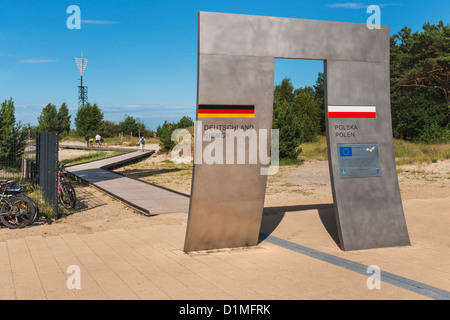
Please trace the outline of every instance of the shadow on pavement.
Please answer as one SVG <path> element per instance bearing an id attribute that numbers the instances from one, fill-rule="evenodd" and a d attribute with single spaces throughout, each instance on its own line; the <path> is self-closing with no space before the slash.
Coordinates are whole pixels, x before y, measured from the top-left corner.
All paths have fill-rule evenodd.
<path id="1" fill-rule="evenodd" d="M 65 214 L 68 215 L 75 213 L 84 211 L 96 208 L 107 204 L 107 203 L 95 195 L 88 189 L 88 185 L 84 183 L 76 182 L 71 181 L 76 193 L 76 197 L 77 197 L 75 209 L 66 210 Z"/>
<path id="2" fill-rule="evenodd" d="M 340 244 L 337 226 L 334 209 L 334 204 L 313 204 L 311 205 L 297 205 L 291 206 L 269 207 L 264 208 L 260 231 L 259 243 L 265 240 L 277 227 L 281 222 L 286 212 L 304 211 L 311 210 L 318 210 L 319 216 L 323 225 L 330 236 L 339 247 Z"/>

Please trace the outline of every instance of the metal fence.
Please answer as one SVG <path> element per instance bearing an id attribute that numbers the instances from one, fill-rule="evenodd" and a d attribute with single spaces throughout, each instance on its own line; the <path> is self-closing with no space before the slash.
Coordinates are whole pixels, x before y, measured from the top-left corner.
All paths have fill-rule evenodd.
<path id="1" fill-rule="evenodd" d="M 22 140 L 5 136 L 0 137 L 0 180 L 12 180 L 21 185 L 29 197 L 39 203 L 44 203 L 53 208 L 54 218 L 58 218 L 58 149 L 58 137 L 57 133 L 38 133 L 35 140 L 30 138 Z"/>
<path id="2" fill-rule="evenodd" d="M 24 181 L 37 183 L 37 172 L 36 151 L 35 142 L 30 139 L 20 141 L 16 139 L 12 139 L 8 137 L 0 137 L 0 180 L 16 180 L 21 182 Z"/>

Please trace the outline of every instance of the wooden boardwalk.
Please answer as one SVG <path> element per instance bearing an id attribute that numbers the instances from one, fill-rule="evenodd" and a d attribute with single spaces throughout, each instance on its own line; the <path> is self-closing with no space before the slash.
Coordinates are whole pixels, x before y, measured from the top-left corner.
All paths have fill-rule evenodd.
<path id="1" fill-rule="evenodd" d="M 107 169 L 118 165 L 131 162 L 143 157 L 151 155 L 154 151 L 150 150 L 145 152 L 138 151 L 130 152 L 122 155 L 78 165 L 66 167 L 67 172 L 115 197 L 125 203 L 145 214 L 156 214 L 174 212 L 184 212 L 188 211 L 189 205 L 189 196 L 135 179 L 127 177 L 113 172 Z"/>

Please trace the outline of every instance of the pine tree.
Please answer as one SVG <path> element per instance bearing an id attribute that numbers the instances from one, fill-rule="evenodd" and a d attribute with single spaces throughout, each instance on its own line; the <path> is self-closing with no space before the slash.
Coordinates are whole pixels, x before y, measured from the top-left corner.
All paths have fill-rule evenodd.
<path id="1" fill-rule="evenodd" d="M 80 106 L 77 112 L 75 120 L 75 126 L 76 124 L 78 134 L 83 135 L 100 131 L 103 121 L 103 113 L 96 103 L 92 105 L 88 102 L 85 106 Z"/>
<path id="2" fill-rule="evenodd" d="M 71 122 L 70 118 L 72 117 L 69 114 L 69 110 L 65 102 L 61 105 L 61 106 L 58 111 L 57 117 L 58 127 L 58 132 L 61 134 L 67 134 L 70 130 Z"/>
<path id="3" fill-rule="evenodd" d="M 59 127 L 58 124 L 57 110 L 55 105 L 49 103 L 47 106 L 43 108 L 39 117 L 38 118 L 38 131 L 41 132 L 57 132 Z"/>
<path id="4" fill-rule="evenodd" d="M 391 37 L 390 60 L 391 82 L 391 101 L 393 132 L 395 137 L 414 141 L 433 142 L 450 142 L 450 130 L 449 125 L 450 105 L 450 25 L 440 21 L 436 26 L 425 22 L 422 32 L 412 32 L 410 28 L 405 27 L 399 32 Z"/>
<path id="5" fill-rule="evenodd" d="M 16 124 L 15 113 L 15 107 L 12 98 L 10 100 L 6 100 L 1 104 L 0 111 L 0 164 L 8 166 L 15 166 L 16 161 L 22 156 L 25 145 L 23 134 L 20 123 Z"/>

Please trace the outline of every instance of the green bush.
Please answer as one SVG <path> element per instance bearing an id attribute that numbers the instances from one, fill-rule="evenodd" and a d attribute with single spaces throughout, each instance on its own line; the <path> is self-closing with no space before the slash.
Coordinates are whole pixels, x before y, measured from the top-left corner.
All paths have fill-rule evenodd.
<path id="1" fill-rule="evenodd" d="M 272 129 L 279 129 L 279 154 L 280 158 L 287 158 L 296 160 L 301 152 L 300 143 L 309 142 L 314 140 L 321 130 L 321 124 L 320 117 L 321 111 L 319 106 L 322 100 L 311 87 L 300 88 L 295 90 L 289 78 L 285 78 L 280 85 L 275 86 L 274 93 L 273 122 Z"/>
<path id="2" fill-rule="evenodd" d="M 444 128 L 435 123 L 432 123 L 422 129 L 418 138 L 419 141 L 427 143 L 435 143 L 446 142 L 450 141 L 450 131 L 448 126 Z"/>
<path id="3" fill-rule="evenodd" d="M 172 149 L 176 145 L 175 141 L 172 141 L 172 134 L 174 130 L 178 129 L 182 129 L 191 128 L 194 124 L 193 120 L 187 116 L 183 116 L 177 123 L 171 123 L 166 120 L 162 126 L 158 126 L 156 132 L 157 136 L 160 140 L 159 144 L 162 152 L 166 152 Z"/>
<path id="4" fill-rule="evenodd" d="M 147 130 L 145 125 L 139 118 L 135 118 L 131 116 L 125 116 L 125 119 L 119 123 L 118 127 L 119 131 L 126 135 L 132 135 L 137 137 L 139 134 L 142 136 L 150 130 Z"/>
<path id="5" fill-rule="evenodd" d="M 158 126 L 157 131 L 157 136 L 160 140 L 159 144 L 161 148 L 161 151 L 165 152 L 170 150 L 175 146 L 175 142 L 171 140 L 172 132 L 177 128 L 175 123 L 169 123 L 166 120 L 162 126 Z"/>
<path id="6" fill-rule="evenodd" d="M 83 136 L 89 133 L 98 132 L 101 128 L 103 121 L 103 117 L 104 117 L 103 113 L 96 103 L 92 104 L 88 103 L 85 105 L 79 107 L 76 116 L 75 120 L 75 124 L 77 128 L 77 131 L 79 135 Z"/>
<path id="7" fill-rule="evenodd" d="M 99 131 L 101 136 L 105 138 L 110 138 L 118 136 L 119 132 L 121 132 L 119 128 L 119 125 L 111 121 L 107 120 L 103 121 L 102 125 Z"/>

